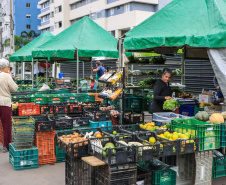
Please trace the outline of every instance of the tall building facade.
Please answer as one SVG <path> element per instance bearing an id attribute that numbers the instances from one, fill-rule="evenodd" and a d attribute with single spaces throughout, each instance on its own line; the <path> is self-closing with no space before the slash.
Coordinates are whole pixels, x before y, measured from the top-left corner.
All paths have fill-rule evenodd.
<path id="1" fill-rule="evenodd" d="M 38 17 L 40 20 L 41 18 L 41 26 L 39 27 L 39 31 L 40 29 L 42 33 L 46 31 L 49 31 L 55 35 L 56 35 L 71 25 L 69 19 L 69 1 L 71 0 L 42 0 L 38 3 L 41 8 L 41 12 Z"/>
<path id="2" fill-rule="evenodd" d="M 20 36 L 22 31 L 24 31 L 28 32 L 32 30 L 39 34 L 42 32 L 38 29 L 38 27 L 41 23 L 41 19 L 38 19 L 38 15 L 39 15 L 41 10 L 40 9 L 37 5 L 39 0 L 12 0 L 12 14 L 14 26 L 14 35 Z M 6 40 L 10 38 L 10 21 L 13 21 L 10 17 L 10 0 L 2 0 L 1 3 L 3 19 L 2 30 L 2 39 L 4 44 Z M 3 57 L 4 57 L 9 54 L 10 54 L 10 47 L 6 46 L 5 46 L 3 50 Z"/>
<path id="3" fill-rule="evenodd" d="M 41 7 L 41 14 L 38 16 L 41 20 L 41 25 L 39 28 L 42 33 L 48 30 L 49 31 L 56 35 L 85 16 L 89 17 L 117 38 L 139 24 L 147 18 L 153 14 L 163 6 L 165 0 L 40 0 L 39 4 Z M 167 0 L 167 3 L 171 1 L 172 0 Z"/>
<path id="4" fill-rule="evenodd" d="M 39 1 L 40 0 L 13 0 L 13 9 L 14 27 L 14 34 L 18 36 L 20 36 L 22 31 L 24 31 L 28 32 L 32 30 L 34 30 L 36 33 L 41 34 L 41 32 L 38 28 L 39 25 L 40 27 L 41 21 L 41 20 L 37 18 L 41 11 L 39 7 L 37 6 Z"/>

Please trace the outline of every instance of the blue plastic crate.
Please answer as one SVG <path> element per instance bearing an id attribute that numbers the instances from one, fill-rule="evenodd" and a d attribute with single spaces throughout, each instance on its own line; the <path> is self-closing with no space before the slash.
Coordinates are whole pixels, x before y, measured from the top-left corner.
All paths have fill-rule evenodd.
<path id="1" fill-rule="evenodd" d="M 107 121 L 95 122 L 91 120 L 89 120 L 90 127 L 93 128 L 104 127 L 108 127 L 112 126 L 112 121 Z M 105 130 L 109 129 L 109 130 L 112 128 L 105 128 Z M 93 129 L 92 131 L 97 131 L 97 129 Z"/>
<path id="2" fill-rule="evenodd" d="M 15 143 L 10 143 L 9 148 L 9 161 L 13 166 L 15 171 L 16 170 L 20 170 L 31 169 L 38 168 L 38 148 L 34 146 L 33 146 L 28 149 L 17 149 L 14 144 Z"/>
<path id="3" fill-rule="evenodd" d="M 181 105 L 179 109 L 179 114 L 186 116 L 194 116 L 194 106 L 190 105 Z"/>

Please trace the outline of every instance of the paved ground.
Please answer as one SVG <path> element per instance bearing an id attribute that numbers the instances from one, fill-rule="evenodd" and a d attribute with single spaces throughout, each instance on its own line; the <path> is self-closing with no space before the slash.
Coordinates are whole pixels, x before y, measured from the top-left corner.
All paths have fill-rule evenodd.
<path id="1" fill-rule="evenodd" d="M 0 144 L 0 185 L 52 185 L 64 185 L 65 183 L 65 168 L 64 163 L 58 163 L 51 165 L 43 165 L 36 169 L 19 171 L 15 171 L 9 161 L 8 153 L 2 153 L 2 147 Z M 226 185 L 226 177 L 222 178 L 218 178 L 213 181 L 213 185 Z"/>
<path id="2" fill-rule="evenodd" d="M 2 146 L 0 143 L 0 185 L 53 185 L 64 185 L 65 183 L 65 167 L 64 163 L 56 163 L 52 165 L 46 164 L 48 165 L 42 165 L 38 167 L 40 168 L 30 170 L 16 171 L 14 170 L 12 165 L 9 162 L 9 158 L 8 153 L 2 153 Z M 222 178 L 218 178 L 213 181 L 213 185 L 226 185 L 226 177 Z M 147 117 L 145 121 L 149 123 L 151 117 Z"/>

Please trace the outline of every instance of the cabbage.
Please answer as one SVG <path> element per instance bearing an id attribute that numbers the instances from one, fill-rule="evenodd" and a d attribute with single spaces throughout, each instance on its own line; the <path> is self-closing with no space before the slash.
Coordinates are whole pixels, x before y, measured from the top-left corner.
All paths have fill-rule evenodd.
<path id="1" fill-rule="evenodd" d="M 170 100 L 166 100 L 163 105 L 163 109 L 166 110 L 173 110 L 179 107 L 180 107 L 180 105 L 178 101 L 171 99 Z"/>

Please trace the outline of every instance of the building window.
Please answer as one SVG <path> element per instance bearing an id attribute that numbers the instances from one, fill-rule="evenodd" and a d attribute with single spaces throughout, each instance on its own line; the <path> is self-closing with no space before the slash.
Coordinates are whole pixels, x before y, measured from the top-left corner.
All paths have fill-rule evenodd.
<path id="1" fill-rule="evenodd" d="M 124 7 L 124 12 L 129 12 L 130 10 L 130 4 L 128 3 L 129 4 L 125 4 Z"/>
<path id="2" fill-rule="evenodd" d="M 111 8 L 110 11 L 110 16 L 114 15 L 114 8 Z"/>
<path id="3" fill-rule="evenodd" d="M 100 11 L 96 13 L 96 15 L 97 19 L 102 17 L 102 11 Z"/>
<path id="4" fill-rule="evenodd" d="M 26 3 L 26 8 L 31 8 L 31 4 L 30 3 Z"/>
<path id="5" fill-rule="evenodd" d="M 26 14 L 26 19 L 31 19 L 31 14 Z"/>
<path id="6" fill-rule="evenodd" d="M 0 8 L 2 8 L 2 5 L 0 3 Z"/>
<path id="7" fill-rule="evenodd" d="M 59 12 L 62 12 L 62 6 L 57 7 L 59 8 Z"/>
<path id="8" fill-rule="evenodd" d="M 27 26 L 26 24 L 26 29 L 31 29 L 31 25 L 29 23 Z"/>
<path id="9" fill-rule="evenodd" d="M 2 22 L 0 22 L 0 26 L 2 26 Z"/>
<path id="10" fill-rule="evenodd" d="M 60 20 L 59 24 L 59 28 L 63 27 L 62 26 L 62 22 Z"/>

